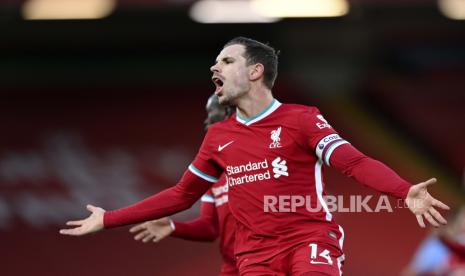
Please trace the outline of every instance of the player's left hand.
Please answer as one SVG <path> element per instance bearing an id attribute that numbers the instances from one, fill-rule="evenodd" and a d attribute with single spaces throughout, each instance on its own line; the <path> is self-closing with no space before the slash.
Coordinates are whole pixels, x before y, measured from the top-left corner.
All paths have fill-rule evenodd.
<path id="1" fill-rule="evenodd" d="M 171 235 L 174 230 L 171 226 L 171 220 L 168 216 L 160 219 L 146 222 L 135 226 L 130 229 L 130 232 L 135 235 L 134 240 L 141 240 L 145 243 L 151 241 L 156 243 L 167 237 Z"/>
<path id="2" fill-rule="evenodd" d="M 449 207 L 440 201 L 434 198 L 428 193 L 427 188 L 430 185 L 436 183 L 436 179 L 432 178 L 427 181 L 411 186 L 406 198 L 406 203 L 411 212 L 416 216 L 419 225 L 423 228 L 426 226 L 423 220 L 423 216 L 432 226 L 439 227 L 441 223 L 444 225 L 448 223 L 444 218 L 435 208 L 436 207 L 446 210 L 450 209 Z"/>

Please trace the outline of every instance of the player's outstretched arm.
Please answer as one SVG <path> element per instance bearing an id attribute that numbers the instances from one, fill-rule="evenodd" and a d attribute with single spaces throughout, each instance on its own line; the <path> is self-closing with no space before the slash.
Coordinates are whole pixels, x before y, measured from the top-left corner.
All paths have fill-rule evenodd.
<path id="1" fill-rule="evenodd" d="M 103 229 L 104 225 L 103 221 L 105 210 L 99 207 L 96 207 L 91 205 L 87 205 L 87 210 L 91 212 L 90 216 L 82 220 L 72 221 L 68 221 L 65 225 L 71 226 L 75 226 L 77 227 L 66 229 L 61 229 L 59 233 L 65 235 L 80 236 L 99 231 Z"/>
<path id="2" fill-rule="evenodd" d="M 439 208 L 449 210 L 448 206 L 431 196 L 427 191 L 427 187 L 437 181 L 434 178 L 416 185 L 412 185 L 403 179 L 391 169 L 382 163 L 365 155 L 349 144 L 344 144 L 334 150 L 331 156 L 330 165 L 341 171 L 346 175 L 353 178 L 357 181 L 380 192 L 406 200 L 407 205 L 416 217 L 420 226 L 425 228 L 424 218 L 433 226 L 438 227 L 439 223 L 446 224 L 447 222 L 435 208 Z"/>
<path id="3" fill-rule="evenodd" d="M 148 221 L 171 215 L 189 208 L 211 187 L 211 183 L 193 174 L 189 171 L 186 172 L 178 183 L 178 184 L 157 194 L 145 199 L 130 206 L 116 210 L 110 211 L 106 211 L 100 208 L 88 206 L 88 210 L 92 212 L 91 216 L 83 220 L 67 222 L 69 226 L 78 226 L 70 229 L 64 229 L 60 231 L 61 234 L 77 236 L 83 235 L 101 230 L 103 228 L 109 228 Z"/>
<path id="4" fill-rule="evenodd" d="M 171 235 L 174 230 L 172 226 L 171 227 L 172 222 L 169 217 L 165 217 L 160 219 L 146 222 L 142 223 L 131 228 L 130 232 L 134 234 L 134 239 L 138 241 L 140 240 L 145 243 L 151 241 L 158 242 Z"/>
<path id="5" fill-rule="evenodd" d="M 202 197 L 200 216 L 192 221 L 184 222 L 174 222 L 167 217 L 158 220 L 148 221 L 133 227 L 129 231 L 135 235 L 135 240 L 141 240 L 144 242 L 148 242 L 151 240 L 156 243 L 170 235 L 173 237 L 195 241 L 213 241 L 219 236 L 219 227 L 218 218 L 215 205 L 212 196 L 203 196 L 207 199 L 211 197 L 211 201 L 205 201 Z"/>
<path id="6" fill-rule="evenodd" d="M 194 241 L 199 241 L 210 242 L 215 240 L 219 235 L 219 225 L 218 216 L 214 201 L 212 195 L 204 195 L 202 199 L 200 215 L 199 217 L 193 220 L 186 222 L 179 222 L 177 221 L 173 222 L 175 229 L 171 235 L 172 236 L 178 238 Z"/>
<path id="7" fill-rule="evenodd" d="M 419 225 L 423 228 L 425 227 L 424 218 L 432 225 L 438 228 L 440 224 L 447 224 L 447 222 L 444 218 L 435 208 L 439 208 L 445 210 L 449 210 L 448 206 L 440 201 L 432 197 L 427 190 L 428 186 L 436 183 L 436 179 L 432 178 L 424 182 L 411 186 L 407 195 L 406 199 L 406 203 L 408 207 L 411 211 L 416 217 Z"/>

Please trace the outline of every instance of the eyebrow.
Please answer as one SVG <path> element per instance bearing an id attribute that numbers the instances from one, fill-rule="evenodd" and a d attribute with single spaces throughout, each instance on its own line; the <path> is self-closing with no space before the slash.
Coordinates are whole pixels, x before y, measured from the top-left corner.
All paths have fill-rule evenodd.
<path id="1" fill-rule="evenodd" d="M 224 61 L 229 61 L 227 60 L 231 61 L 233 61 L 236 59 L 230 56 L 227 56 L 222 58 L 219 60 Z M 215 60 L 215 64 L 218 63 L 218 60 Z"/>

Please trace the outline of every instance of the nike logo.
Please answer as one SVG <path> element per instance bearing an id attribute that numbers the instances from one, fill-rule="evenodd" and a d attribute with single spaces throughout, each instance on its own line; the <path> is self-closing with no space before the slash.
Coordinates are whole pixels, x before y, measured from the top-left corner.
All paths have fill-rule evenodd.
<path id="1" fill-rule="evenodd" d="M 224 145 L 219 145 L 218 148 L 219 153 L 220 152 L 225 148 L 234 142 L 234 141 L 235 140 L 231 141 L 228 143 Z"/>

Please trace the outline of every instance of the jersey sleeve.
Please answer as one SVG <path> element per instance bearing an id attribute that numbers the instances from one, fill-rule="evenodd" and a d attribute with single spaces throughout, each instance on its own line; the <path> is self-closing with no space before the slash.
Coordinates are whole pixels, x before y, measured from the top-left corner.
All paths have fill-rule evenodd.
<path id="1" fill-rule="evenodd" d="M 106 211 L 104 214 L 104 227 L 109 228 L 147 221 L 160 218 L 165 217 L 189 208 L 211 187 L 212 183 L 200 178 L 192 173 L 188 169 L 176 185 L 141 201 L 127 207 L 111 211 Z"/>
<path id="2" fill-rule="evenodd" d="M 301 127 L 306 137 L 307 143 L 314 152 L 320 162 L 322 162 L 328 166 L 332 166 L 347 176 L 353 178 L 358 182 L 364 185 L 372 188 L 380 192 L 385 193 L 398 198 L 405 199 L 412 184 L 403 179 L 392 170 L 384 164 L 365 155 L 359 151 L 348 142 L 340 136 L 324 118 L 317 108 L 310 108 L 301 115 Z"/>
<path id="3" fill-rule="evenodd" d="M 194 160 L 189 166 L 189 171 L 194 174 L 203 179 L 212 183 L 217 182 L 223 171 L 217 163 L 214 158 L 215 154 L 215 145 L 213 139 L 215 131 L 211 127 L 208 131 L 198 152 Z"/>
<path id="4" fill-rule="evenodd" d="M 317 108 L 313 107 L 308 107 L 300 116 L 299 121 L 299 125 L 305 137 L 305 142 L 315 154 L 317 158 L 329 166 L 329 161 L 331 156 L 335 149 L 344 144 L 348 144 L 348 142 L 339 136 L 339 135 L 326 120 Z"/>
<path id="5" fill-rule="evenodd" d="M 371 158 L 363 154 L 350 144 L 346 144 L 338 148 L 331 157 L 330 164 L 345 175 L 354 179 L 358 182 L 364 185 L 372 188 L 378 191 L 398 198 L 405 199 L 410 189 L 411 184 L 402 178 L 390 168 L 381 162 Z"/>
<path id="6" fill-rule="evenodd" d="M 192 221 L 184 222 L 174 222 L 174 231 L 171 236 L 188 240 L 201 241 L 214 241 L 218 237 L 219 233 L 219 224 L 214 199 L 210 189 L 207 193 L 202 196 L 201 201 L 201 207 L 200 216 Z"/>

